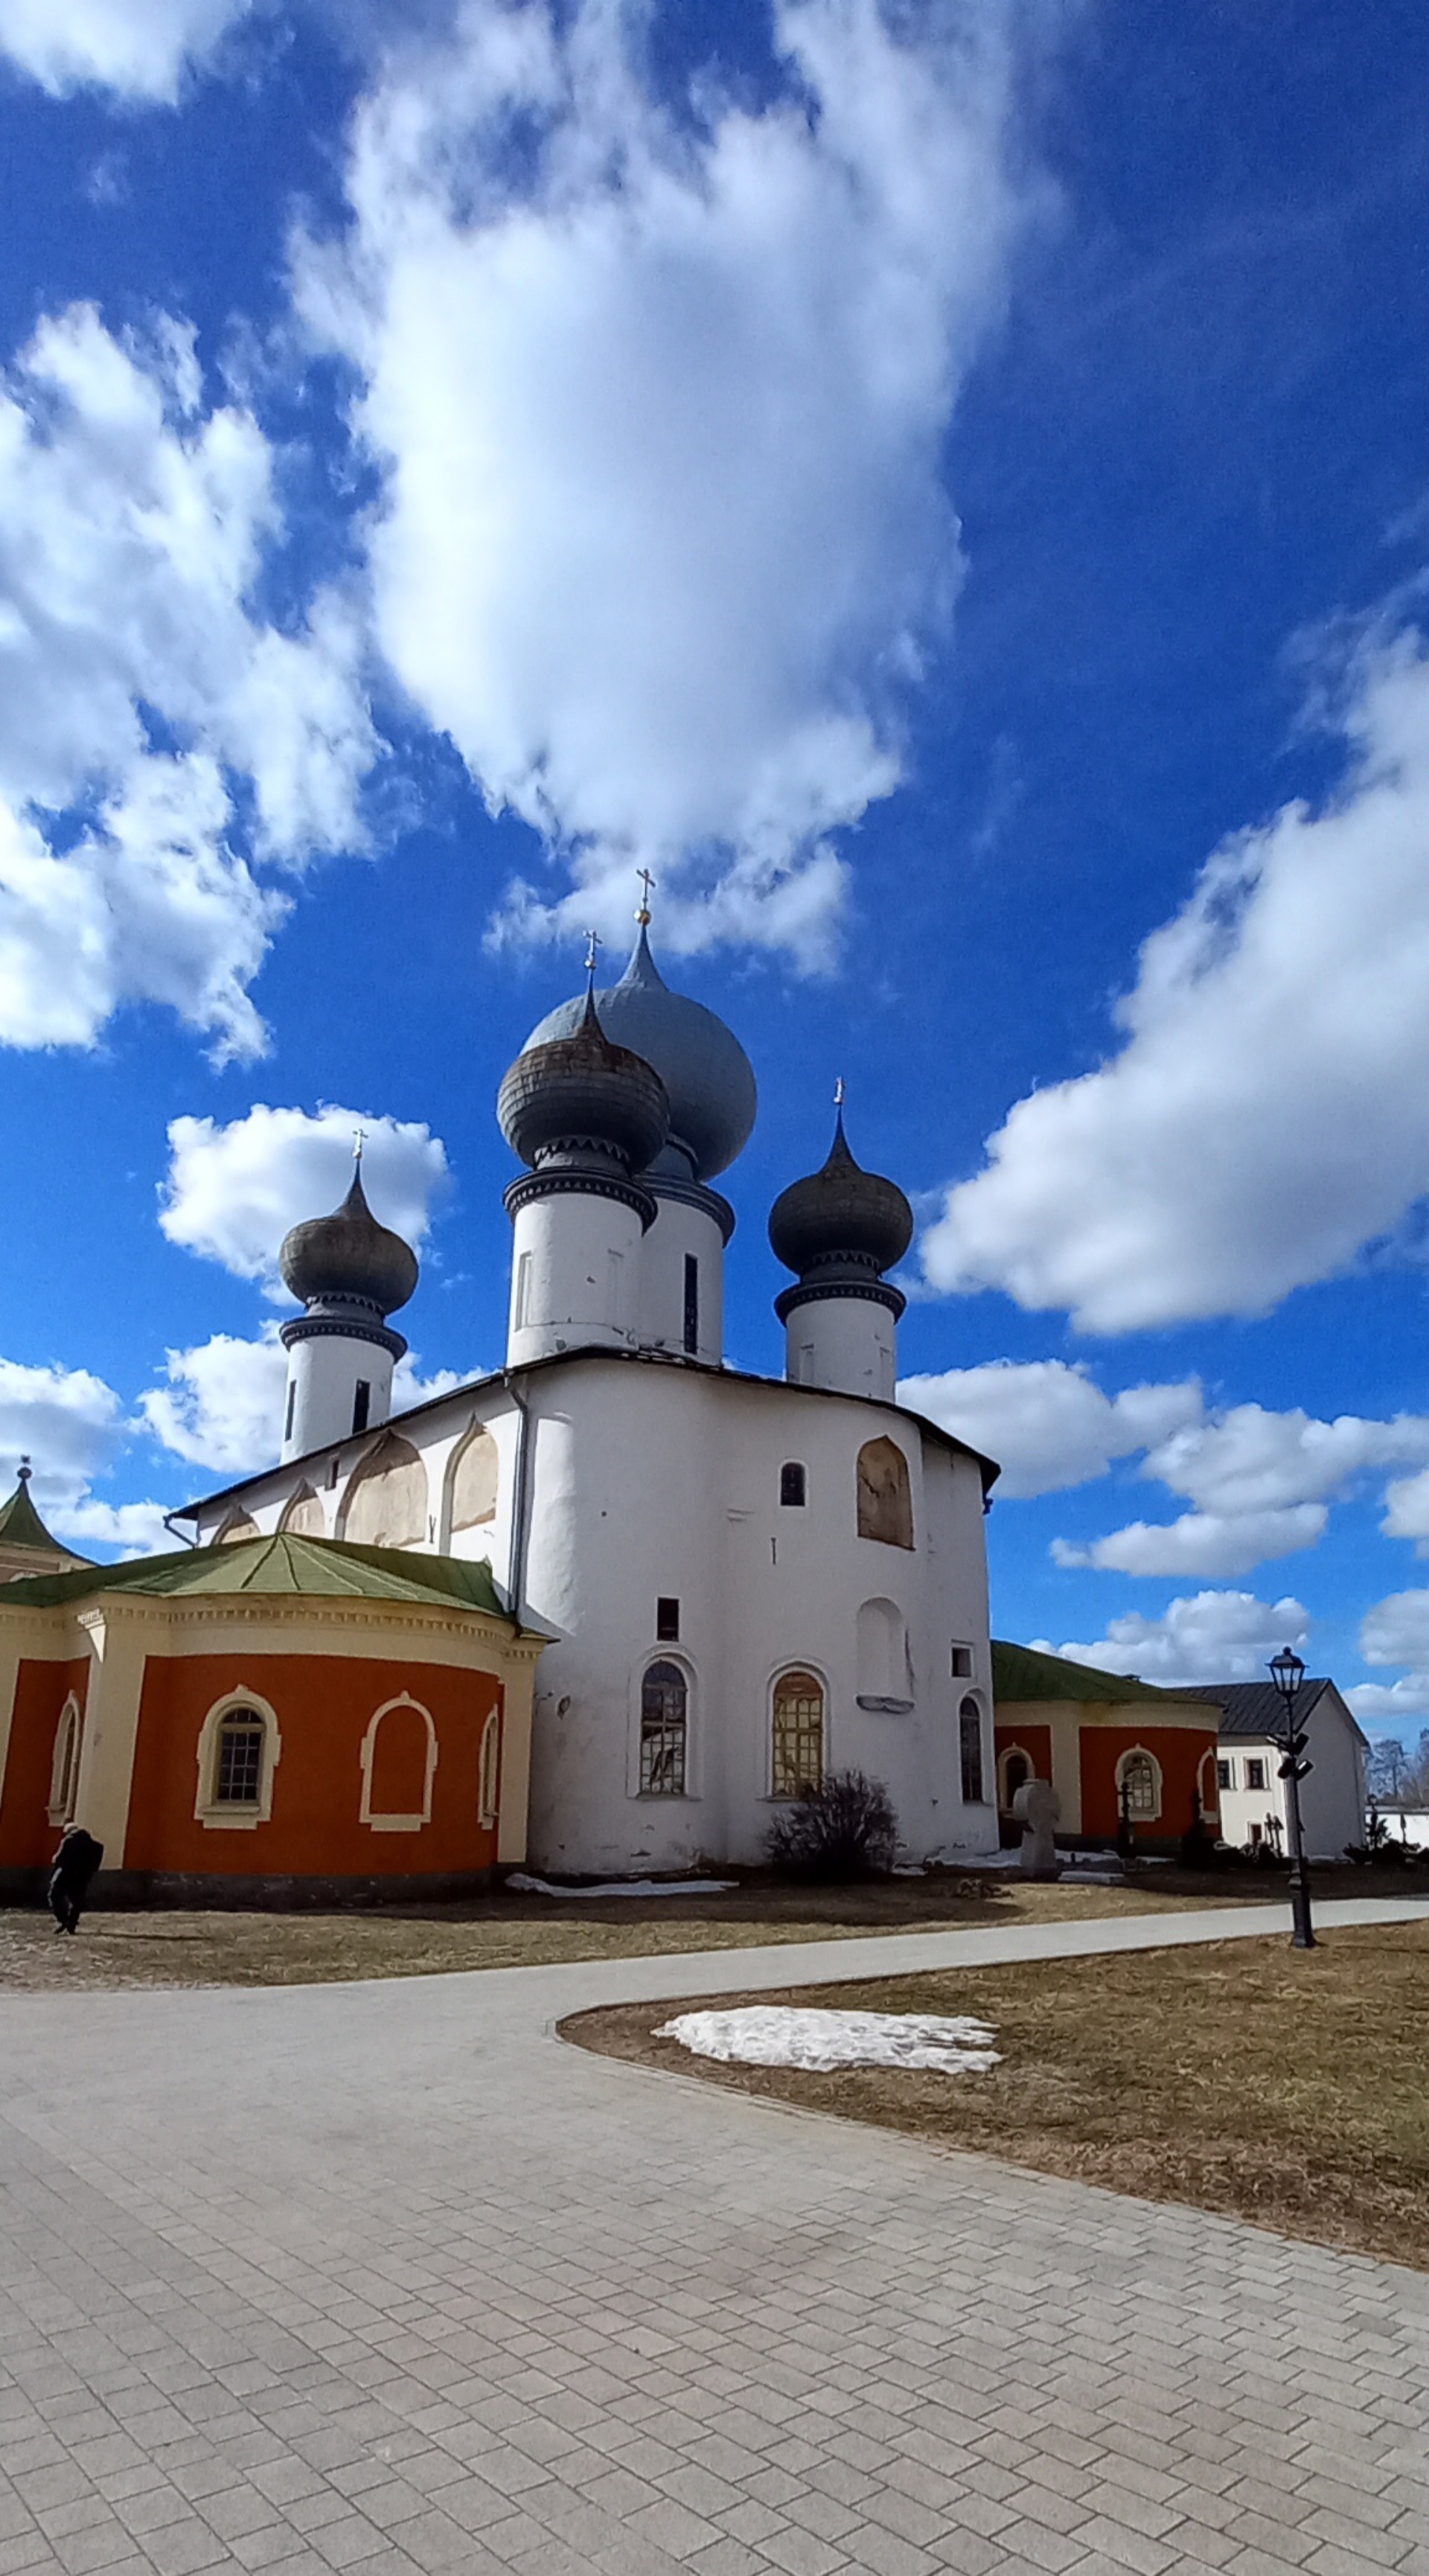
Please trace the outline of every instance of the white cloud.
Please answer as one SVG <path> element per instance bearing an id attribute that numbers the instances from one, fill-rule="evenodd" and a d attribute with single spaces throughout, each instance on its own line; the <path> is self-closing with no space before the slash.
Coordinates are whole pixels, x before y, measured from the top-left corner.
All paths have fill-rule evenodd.
<path id="1" fill-rule="evenodd" d="M 248 13 L 252 0 L 0 0 L 0 51 L 51 94 L 64 95 L 86 86 L 102 86 L 130 99 L 168 104 L 176 100 L 185 70 L 209 56 L 229 26 Z"/>
<path id="2" fill-rule="evenodd" d="M 1058 1564 L 1153 1576 L 1239 1576 L 1263 1562 L 1318 1543 L 1328 1523 L 1328 1503 L 1344 1497 L 1367 1472 L 1429 1459 L 1429 1416 L 1315 1418 L 1296 1408 L 1277 1413 L 1253 1403 L 1211 1410 L 1196 1379 L 1142 1384 L 1108 1397 L 1081 1366 L 1052 1361 L 1003 1362 L 902 1381 L 902 1399 L 1004 1464 L 998 1496 L 1017 1500 L 1099 1479 L 1117 1461 L 1133 1462 L 1138 1480 L 1157 1482 L 1195 1506 L 1168 1523 L 1141 1519 L 1089 1541 L 1053 1540 L 1052 1555 Z M 1389 1486 L 1386 1534 L 1429 1538 L 1428 1472 Z"/>
<path id="3" fill-rule="evenodd" d="M 1364 1660 L 1373 1667 L 1409 1666 L 1409 1670 L 1391 1684 L 1361 1684 L 1344 1694 L 1359 1720 L 1385 1722 L 1429 1714 L 1429 1590 L 1411 1589 L 1388 1596 L 1368 1610 L 1360 1626 L 1359 1643 Z"/>
<path id="4" fill-rule="evenodd" d="M 1263 1680 L 1267 1661 L 1283 1644 L 1303 1648 L 1310 1620 L 1302 1604 L 1288 1596 L 1270 1605 L 1249 1593 L 1209 1590 L 1174 1600 L 1159 1618 L 1131 1612 L 1109 1620 L 1103 1637 L 1091 1643 L 1069 1643 L 1055 1649 L 1039 1641 L 1045 1651 L 1057 1651 L 1072 1660 L 1158 1684 Z"/>
<path id="5" fill-rule="evenodd" d="M 753 938 L 816 961 L 828 950 L 844 875 L 824 836 L 891 791 L 901 775 L 899 699 L 948 613 L 960 572 L 957 523 L 938 479 L 941 442 L 977 347 L 997 313 L 1024 197 L 1008 152 L 1010 11 L 994 0 L 931 0 L 917 14 L 864 0 L 778 0 L 772 18 L 783 87 L 761 108 L 718 95 L 711 77 L 684 123 L 658 106 L 633 59 L 637 13 L 586 0 L 569 12 L 465 0 L 451 41 L 401 53 L 359 110 L 350 168 L 351 236 L 298 257 L 298 296 L 315 335 L 351 355 L 366 378 L 356 420 L 388 476 L 372 546 L 377 636 L 430 722 L 449 732 L 494 808 L 509 807 L 543 833 L 581 890 L 558 903 L 518 886 L 502 916 L 510 936 L 629 917 L 631 867 L 646 858 L 662 877 L 661 928 L 667 946 Z"/>
<path id="6" fill-rule="evenodd" d="M 989 1145 L 985 1170 L 952 1190 L 923 1247 L 928 1280 L 947 1292 L 1002 1287 L 1027 1308 L 1067 1307 L 1083 1330 L 1107 1334 L 1205 1316 L 1262 1313 L 1296 1286 L 1342 1272 L 1366 1244 L 1393 1231 L 1429 1186 L 1429 658 L 1418 634 L 1374 635 L 1355 651 L 1339 719 L 1349 754 L 1343 783 L 1317 810 L 1297 801 L 1215 853 L 1184 910 L 1144 944 L 1135 989 L 1118 1008 L 1124 1043 L 1096 1072 L 1042 1089 L 1018 1103 Z"/>
<path id="7" fill-rule="evenodd" d="M 198 1346 L 166 1353 L 166 1383 L 145 1392 L 140 1409 L 149 1429 L 172 1454 L 225 1478 L 241 1478 L 276 1462 L 280 1449 L 287 1366 L 276 1322 L 268 1322 L 255 1340 L 221 1334 Z M 424 1378 L 414 1354 L 407 1352 L 393 1373 L 393 1414 L 466 1383 L 477 1373 L 439 1370 Z"/>
<path id="8" fill-rule="evenodd" d="M 374 1214 L 416 1247 L 425 1239 L 433 1204 L 449 1183 L 445 1148 L 425 1125 L 326 1104 L 315 1114 L 260 1104 L 226 1126 L 206 1117 L 180 1117 L 169 1125 L 170 1165 L 163 1188 L 160 1222 L 166 1237 L 285 1297 L 275 1267 L 282 1238 L 293 1224 L 339 1205 L 350 1184 L 354 1134 L 364 1131 L 363 1184 Z"/>
<path id="9" fill-rule="evenodd" d="M 41 1514 L 77 1502 L 94 1476 L 102 1474 L 116 1458 L 126 1433 L 122 1405 L 114 1391 L 88 1371 L 0 1360 L 0 1459 L 9 1492 L 22 1454 L 33 1458 L 32 1496 Z"/>
<path id="10" fill-rule="evenodd" d="M 1184 1422 L 1203 1419 L 1202 1393 L 1197 1380 L 1137 1386 L 1108 1398 L 1083 1368 L 1050 1360 L 1027 1363 L 1001 1362 L 902 1380 L 899 1399 L 1001 1463 L 998 1498 L 1030 1497 L 1082 1484 L 1105 1474 L 1111 1463 L 1165 1440 Z"/>
<path id="11" fill-rule="evenodd" d="M 117 340 L 88 306 L 45 319 L 0 390 L 0 1043 L 89 1045 L 122 1003 L 158 1001 L 213 1038 L 218 1056 L 260 1052 L 263 1029 L 247 993 L 288 899 L 263 885 L 229 845 L 236 826 L 226 772 L 247 782 L 254 858 L 296 866 L 318 852 L 363 845 L 356 794 L 377 749 L 360 683 L 362 628 L 352 605 L 332 591 L 316 597 L 302 630 L 285 634 L 253 613 L 250 592 L 283 533 L 268 445 L 252 415 L 229 406 L 206 412 L 191 330 L 164 316 L 144 343 Z"/>
<path id="12" fill-rule="evenodd" d="M 113 1550 L 120 1557 L 160 1555 L 173 1552 L 189 1543 L 187 1537 L 179 1537 L 166 1526 L 163 1504 L 147 1501 L 116 1505 L 91 1496 L 74 1504 L 57 1506 L 49 1517 L 54 1534 L 68 1541 L 82 1554 L 97 1546 Z"/>
<path id="13" fill-rule="evenodd" d="M 1244 1575 L 1261 1563 L 1316 1544 L 1324 1533 L 1328 1517 L 1324 1504 L 1303 1504 L 1280 1509 L 1229 1514 L 1195 1512 L 1182 1514 L 1170 1523 L 1133 1522 L 1110 1534 L 1082 1544 L 1054 1538 L 1050 1549 L 1055 1562 L 1065 1568 L 1091 1568 L 1147 1576 L 1195 1577 Z"/>

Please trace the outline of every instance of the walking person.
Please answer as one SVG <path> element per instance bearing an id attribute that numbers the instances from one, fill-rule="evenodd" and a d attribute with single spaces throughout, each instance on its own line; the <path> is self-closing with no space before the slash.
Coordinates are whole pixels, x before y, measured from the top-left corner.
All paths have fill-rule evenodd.
<path id="1" fill-rule="evenodd" d="M 66 1828 L 54 1857 L 48 1887 L 48 1901 L 58 1932 L 74 1934 L 91 1884 L 103 1860 L 103 1846 L 81 1826 L 73 1823 Z"/>

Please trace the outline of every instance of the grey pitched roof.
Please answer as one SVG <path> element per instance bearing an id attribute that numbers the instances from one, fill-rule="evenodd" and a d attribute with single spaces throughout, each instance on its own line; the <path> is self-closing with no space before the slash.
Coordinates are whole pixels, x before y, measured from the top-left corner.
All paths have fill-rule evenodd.
<path id="1" fill-rule="evenodd" d="M 1222 1737 L 1264 1740 L 1281 1736 L 1284 1724 L 1284 1704 L 1274 1684 L 1267 1681 L 1247 1684 L 1229 1683 L 1188 1686 L 1178 1695 L 1219 1703 L 1223 1712 L 1219 1732 Z M 1324 1692 L 1334 1686 L 1328 1677 L 1306 1677 L 1297 1695 L 1296 1716 L 1302 1722 L 1311 1712 Z"/>

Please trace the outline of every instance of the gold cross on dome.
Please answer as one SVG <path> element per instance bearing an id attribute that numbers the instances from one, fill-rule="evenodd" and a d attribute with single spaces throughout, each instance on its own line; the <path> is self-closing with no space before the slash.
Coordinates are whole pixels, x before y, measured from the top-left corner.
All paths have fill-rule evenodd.
<path id="1" fill-rule="evenodd" d="M 650 895 L 657 882 L 649 870 L 644 868 L 635 871 L 643 889 L 641 904 L 635 916 L 637 923 L 642 927 L 647 927 L 651 919 L 649 904 Z"/>
<path id="2" fill-rule="evenodd" d="M 598 950 L 603 943 L 598 933 L 594 929 L 587 931 L 587 951 L 584 963 L 588 976 L 593 977 L 596 966 Z"/>

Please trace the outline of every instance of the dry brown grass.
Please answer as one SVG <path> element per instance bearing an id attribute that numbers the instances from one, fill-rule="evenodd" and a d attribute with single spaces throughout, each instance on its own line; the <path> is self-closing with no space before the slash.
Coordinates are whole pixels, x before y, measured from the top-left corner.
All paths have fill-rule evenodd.
<path id="1" fill-rule="evenodd" d="M 0 1990 L 331 1982 L 850 1937 L 876 1932 L 976 1927 L 1131 1913 L 1281 1893 L 1261 1883 L 1225 1891 L 1156 1871 L 1125 1889 L 1006 1885 L 982 1875 L 942 1873 L 839 1889 L 793 1887 L 753 1874 L 721 1897 L 565 1901 L 500 1895 L 458 1907 L 326 1913 L 96 1912 L 86 1916 L 75 1939 L 57 1937 L 44 1910 L 0 1909 Z"/>
<path id="2" fill-rule="evenodd" d="M 1154 2199 L 1186 2202 L 1316 2241 L 1429 2269 L 1429 1923 L 1330 1931 L 1312 1953 L 1294 1953 L 1282 1937 L 799 1990 L 757 2001 L 983 2016 L 995 2025 L 1004 2062 L 989 2075 L 964 2077 L 870 2069 L 825 2074 L 722 2066 L 652 2036 L 671 2006 L 628 2007 L 574 2016 L 563 2031 L 589 2047 L 806 2107 L 913 2132 L 938 2146 L 986 2152 L 1039 2170 Z"/>

